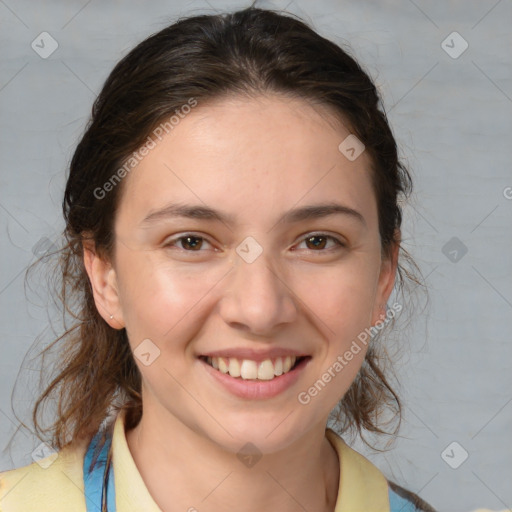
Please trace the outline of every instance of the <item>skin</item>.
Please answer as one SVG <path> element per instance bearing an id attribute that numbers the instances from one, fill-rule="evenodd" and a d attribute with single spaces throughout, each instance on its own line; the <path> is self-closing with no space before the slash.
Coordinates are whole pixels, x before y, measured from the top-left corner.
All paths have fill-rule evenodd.
<path id="1" fill-rule="evenodd" d="M 302 510 L 333 511 L 338 491 L 339 461 L 324 432 L 329 413 L 351 385 L 365 357 L 365 346 L 307 406 L 297 401 L 298 392 L 307 390 L 365 328 L 384 318 L 381 306 L 386 303 L 394 285 L 398 251 L 397 245 L 389 259 L 382 259 L 376 200 L 370 181 L 370 158 L 366 152 L 351 162 L 337 148 L 350 132 L 324 109 L 302 100 L 269 95 L 253 98 L 230 97 L 196 107 L 132 170 L 123 183 L 123 192 L 115 223 L 116 246 L 113 261 L 100 258 L 90 244 L 84 245 L 84 259 L 99 313 L 114 329 L 126 328 L 132 351 L 147 338 L 159 348 L 160 356 L 147 367 L 135 358 L 143 379 L 143 416 L 138 426 L 126 433 L 128 445 L 148 490 L 163 511 L 183 511 L 195 506 L 200 512 L 236 509 L 242 511 L 279 510 L 283 512 Z M 238 347 L 269 348 L 273 346 L 296 349 L 313 357 L 296 383 L 278 396 L 264 400 L 245 400 L 232 395 L 212 379 L 196 356 L 208 350 Z M 169 218 L 146 228 L 139 224 L 149 212 L 172 202 L 206 205 L 234 215 L 235 225 L 204 219 Z M 277 221 L 288 209 L 333 201 L 354 208 L 364 216 L 365 224 L 342 214 L 288 224 Z M 264 250 L 250 265 L 237 254 L 236 247 L 251 235 Z M 250 440 L 264 456 L 251 468 L 245 467 L 235 455 Z M 174 237 L 191 233 L 204 238 L 195 251 L 183 239 L 165 247 Z M 347 246 L 338 246 L 331 239 L 315 239 L 320 248 L 306 241 L 312 232 L 334 236 Z"/>

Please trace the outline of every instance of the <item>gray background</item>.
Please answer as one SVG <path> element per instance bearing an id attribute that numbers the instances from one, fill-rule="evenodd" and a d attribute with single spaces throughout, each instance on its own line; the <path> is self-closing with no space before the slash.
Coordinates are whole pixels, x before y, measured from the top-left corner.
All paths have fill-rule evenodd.
<path id="1" fill-rule="evenodd" d="M 405 405 L 403 428 L 393 450 L 381 455 L 370 452 L 359 443 L 355 445 L 391 478 L 419 494 L 439 510 L 464 511 L 483 506 L 495 509 L 512 508 L 512 441 L 512 385 L 510 330 L 512 320 L 511 235 L 512 185 L 510 132 L 512 122 L 511 39 L 511 1 L 463 1 L 292 1 L 261 2 L 262 7 L 287 9 L 311 22 L 321 34 L 338 42 L 349 41 L 354 53 L 377 82 L 401 150 L 415 178 L 415 193 L 405 210 L 404 245 L 412 253 L 427 278 L 431 301 L 430 308 L 417 318 L 397 366 Z M 67 165 L 88 117 L 93 100 L 114 64 L 138 42 L 182 15 L 245 7 L 250 1 L 162 1 L 38 1 L 0 0 L 0 104 L 1 114 L 0 236 L 1 256 L 0 279 L 0 438 L 3 449 L 18 424 L 11 410 L 11 392 L 23 358 L 38 334 L 47 332 L 46 341 L 53 339 L 48 329 L 48 309 L 25 295 L 23 286 L 24 270 L 55 240 L 63 225 L 60 209 Z M 40 442 L 25 431 L 18 434 L 12 448 L 1 453 L 1 470 L 31 463 L 31 452 Z M 30 45 L 45 30 L 58 42 L 58 50 L 44 59 Z M 28 367 L 22 374 L 15 410 L 26 409 L 32 396 L 28 382 L 35 372 Z M 441 44 L 455 30 L 470 46 L 455 59 Z M 451 36 L 443 46 L 453 53 L 462 50 L 463 40 Z M 456 470 L 449 466 L 460 462 L 464 450 L 470 455 Z M 39 295 L 44 297 L 44 281 L 41 277 Z M 454 441 L 455 448 L 443 451 Z"/>

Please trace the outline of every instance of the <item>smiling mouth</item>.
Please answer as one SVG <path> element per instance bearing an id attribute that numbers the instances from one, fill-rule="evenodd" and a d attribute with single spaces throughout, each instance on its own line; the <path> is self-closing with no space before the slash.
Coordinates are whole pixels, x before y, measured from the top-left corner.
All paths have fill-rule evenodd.
<path id="1" fill-rule="evenodd" d="M 279 357 L 258 362 L 248 359 L 241 359 L 235 358 L 198 356 L 201 360 L 221 373 L 227 374 L 234 378 L 242 380 L 252 380 L 269 381 L 292 371 L 305 360 L 310 358 L 310 356 L 293 356 Z"/>

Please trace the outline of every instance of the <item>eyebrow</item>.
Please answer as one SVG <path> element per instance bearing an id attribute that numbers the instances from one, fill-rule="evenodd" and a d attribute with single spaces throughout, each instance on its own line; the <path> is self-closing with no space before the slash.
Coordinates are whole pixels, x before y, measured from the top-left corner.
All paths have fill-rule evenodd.
<path id="1" fill-rule="evenodd" d="M 184 218 L 215 221 L 233 225 L 236 224 L 235 216 L 202 205 L 184 204 L 170 204 L 160 209 L 150 211 L 140 223 L 140 227 L 145 227 L 166 219 L 179 217 Z M 323 218 L 334 215 L 343 215 L 356 220 L 365 226 L 367 226 L 364 216 L 358 211 L 350 207 L 333 202 L 329 203 L 310 205 L 289 210 L 277 221 L 287 223 L 295 223 L 306 220 Z"/>

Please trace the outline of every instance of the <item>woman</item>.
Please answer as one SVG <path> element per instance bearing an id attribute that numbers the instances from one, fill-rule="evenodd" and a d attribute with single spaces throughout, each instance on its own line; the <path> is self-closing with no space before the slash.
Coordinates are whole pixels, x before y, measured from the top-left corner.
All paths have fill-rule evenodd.
<path id="1" fill-rule="evenodd" d="M 0 510 L 218 511 L 233 508 L 244 511 L 393 511 L 434 510 L 417 496 L 390 481 L 326 424 L 338 404 L 337 430 L 386 434 L 381 418 L 388 408 L 400 420 L 400 401 L 387 380 L 380 334 L 401 310 L 403 301 L 387 305 L 394 287 L 401 290 L 405 278 L 420 282 L 398 262 L 411 260 L 400 245 L 401 201 L 411 190 L 411 178 L 397 156 L 396 144 L 372 80 L 346 52 L 293 17 L 252 7 L 234 14 L 185 18 L 143 41 L 115 66 L 94 105 L 92 118 L 73 156 L 63 204 L 67 244 L 62 251 L 63 301 L 76 316 L 76 325 L 58 339 L 65 342 L 57 377 L 36 403 L 33 417 L 38 430 L 37 409 L 52 393 L 59 392 L 59 415 L 52 429 L 53 454 L 43 449 L 34 464 L 0 474 Z"/>

